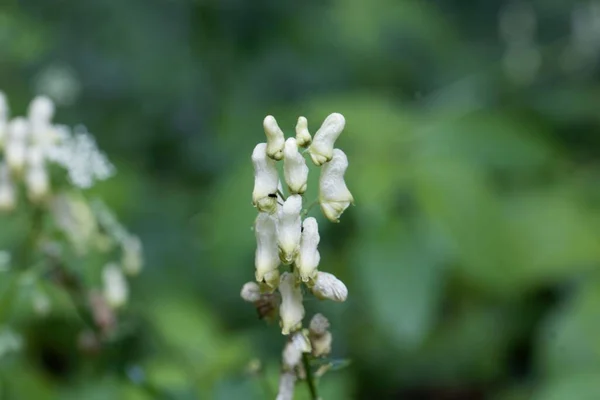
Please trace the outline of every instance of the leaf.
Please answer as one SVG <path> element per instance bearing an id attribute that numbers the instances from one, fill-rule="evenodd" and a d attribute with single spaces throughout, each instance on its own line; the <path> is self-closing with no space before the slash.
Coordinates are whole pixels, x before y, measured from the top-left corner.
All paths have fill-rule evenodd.
<path id="1" fill-rule="evenodd" d="M 387 333 L 396 345 L 405 349 L 416 348 L 422 343 L 433 326 L 439 305 L 441 292 L 442 272 L 439 256 L 426 240 L 426 236 L 407 232 L 407 228 L 390 219 L 388 224 L 377 228 L 365 229 L 361 232 L 361 240 L 357 242 L 353 266 L 359 290 L 370 295 L 364 299 L 380 331 Z"/>

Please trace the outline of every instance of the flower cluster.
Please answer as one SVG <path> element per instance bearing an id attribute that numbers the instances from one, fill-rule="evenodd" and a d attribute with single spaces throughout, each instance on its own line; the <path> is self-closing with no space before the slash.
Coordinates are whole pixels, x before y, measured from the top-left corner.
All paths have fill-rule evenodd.
<path id="1" fill-rule="evenodd" d="M 300 117 L 296 126 L 296 136 L 286 140 L 274 117 L 268 115 L 263 122 L 267 142 L 256 145 L 252 154 L 255 176 L 253 195 L 253 204 L 259 211 L 254 226 L 257 242 L 255 257 L 255 283 L 245 284 L 242 294 L 245 300 L 254 302 L 259 301 L 262 294 L 270 294 L 277 290 L 280 298 L 279 307 L 280 324 L 284 336 L 300 331 L 305 313 L 303 303 L 303 285 L 318 298 L 341 302 L 345 301 L 348 293 L 346 286 L 332 274 L 319 271 L 320 256 L 318 246 L 320 239 L 317 219 L 310 217 L 303 219 L 309 211 L 303 209 L 303 195 L 306 191 L 309 171 L 304 155 L 308 153 L 313 163 L 321 169 L 318 200 L 323 213 L 331 222 L 337 222 L 344 211 L 353 202 L 353 198 L 344 181 L 344 175 L 348 165 L 348 159 L 342 150 L 333 147 L 345 125 L 345 119 L 341 114 L 333 113 L 327 117 L 318 131 L 311 138 L 306 118 Z M 283 161 L 283 178 L 289 194 L 285 196 L 276 165 L 277 161 Z M 290 271 L 281 273 L 279 268 L 282 264 L 290 267 Z"/>
<path id="2" fill-rule="evenodd" d="M 97 147 L 94 138 L 82 129 L 76 129 L 74 133 L 67 127 L 52 122 L 55 111 L 54 103 L 46 96 L 38 96 L 29 103 L 27 117 L 10 117 L 8 103 L 4 94 L 0 91 L 0 150 L 4 158 L 0 163 L 0 210 L 12 210 L 16 205 L 18 191 L 14 185 L 20 181 L 24 183 L 30 202 L 39 203 L 47 199 L 51 189 L 51 167 L 55 165 L 66 171 L 69 182 L 78 188 L 90 188 L 95 181 L 107 179 L 114 174 L 114 167 Z"/>

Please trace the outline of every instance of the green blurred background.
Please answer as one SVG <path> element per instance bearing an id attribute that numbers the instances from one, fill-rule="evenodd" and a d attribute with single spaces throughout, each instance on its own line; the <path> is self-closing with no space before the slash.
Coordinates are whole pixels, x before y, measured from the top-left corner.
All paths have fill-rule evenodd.
<path id="1" fill-rule="evenodd" d="M 145 270 L 133 283 L 130 308 L 124 318 L 131 331 L 117 347 L 86 356 L 77 349 L 77 318 L 53 312 L 46 318 L 24 317 L 24 348 L 17 356 L 8 354 L 6 341 L 0 337 L 0 371 L 6 399 L 274 399 L 283 339 L 276 325 L 267 326 L 238 295 L 243 283 L 252 279 L 254 253 L 251 150 L 263 139 L 262 118 L 271 113 L 289 136 L 299 115 L 307 116 L 313 134 L 327 115 L 336 111 L 346 115 L 346 129 L 337 142 L 351 160 L 346 180 L 356 202 L 336 225 L 321 218 L 321 268 L 343 279 L 350 291 L 346 304 L 307 301 L 308 315 L 321 310 L 332 322 L 335 358 L 352 359 L 351 367 L 326 375 L 320 383 L 324 399 L 547 400 L 600 399 L 600 88 L 598 62 L 600 51 L 600 3 L 562 0 L 528 2 L 432 0 L 345 0 L 290 2 L 271 0 L 3 0 L 0 6 L 0 85 L 16 113 L 23 113 L 34 94 L 46 93 L 59 104 L 57 122 L 74 125 L 84 123 L 119 169 L 117 176 L 93 189 L 145 243 Z M 259 373 L 248 369 L 254 359 L 262 361 Z M 298 399 L 308 398 L 303 384 L 297 390 Z"/>

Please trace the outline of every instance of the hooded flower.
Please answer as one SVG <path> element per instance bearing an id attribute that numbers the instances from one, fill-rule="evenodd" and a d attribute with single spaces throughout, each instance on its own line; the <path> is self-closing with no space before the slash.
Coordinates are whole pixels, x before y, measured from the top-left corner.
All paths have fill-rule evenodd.
<path id="1" fill-rule="evenodd" d="M 299 249 L 301 234 L 301 219 L 300 214 L 302 207 L 302 197 L 299 195 L 292 195 L 287 198 L 279 212 L 276 226 L 277 230 L 277 236 L 280 258 L 284 264 L 290 264 L 295 258 Z"/>
<path id="2" fill-rule="evenodd" d="M 278 125 L 274 117 L 270 115 L 264 118 L 263 125 L 264 129 L 267 139 L 267 147 L 266 152 L 269 157 L 274 160 L 281 160 L 283 157 L 284 144 L 285 142 L 284 135 L 282 131 Z"/>
<path id="3" fill-rule="evenodd" d="M 320 240 L 318 229 L 318 224 L 315 218 L 311 217 L 305 219 L 302 225 L 302 231 L 299 251 L 296 260 L 296 265 L 300 279 L 304 282 L 312 281 L 316 278 L 317 270 L 320 260 L 320 255 L 317 248 Z"/>
<path id="4" fill-rule="evenodd" d="M 273 160 L 267 157 L 267 144 L 263 143 L 259 143 L 255 148 L 252 155 L 252 160 L 254 167 L 254 172 L 255 180 L 253 194 L 253 204 L 259 211 L 263 212 L 274 213 L 277 208 L 277 193 L 279 181 L 278 173 Z"/>
<path id="5" fill-rule="evenodd" d="M 312 139 L 307 126 L 307 119 L 302 116 L 298 118 L 297 124 L 295 129 L 296 131 L 296 137 L 297 145 L 301 147 L 305 147 L 311 144 Z"/>
<path id="6" fill-rule="evenodd" d="M 296 285 L 295 278 L 293 274 L 286 271 L 281 277 L 279 285 L 279 291 L 281 296 L 280 317 L 281 319 L 280 323 L 282 330 L 282 334 L 287 335 L 292 332 L 297 330 L 301 327 L 301 323 L 305 313 L 304 307 L 302 302 L 303 298 L 300 286 Z"/>
<path id="7" fill-rule="evenodd" d="M 256 268 L 255 275 L 257 282 L 264 283 L 272 289 L 275 289 L 279 280 L 279 274 L 278 267 L 280 263 L 277 240 L 276 226 L 276 222 L 274 217 L 266 213 L 259 213 L 254 228 L 257 242 L 257 246 L 255 254 L 255 266 Z"/>
<path id="8" fill-rule="evenodd" d="M 312 291 L 315 296 L 320 299 L 327 299 L 339 302 L 343 302 L 347 299 L 348 291 L 344 283 L 332 274 L 318 271 Z"/>
<path id="9" fill-rule="evenodd" d="M 344 128 L 345 124 L 345 119 L 340 113 L 333 113 L 327 117 L 320 128 L 315 134 L 312 143 L 308 149 L 312 160 L 316 166 L 320 166 L 332 159 L 334 146 L 336 140 Z"/>
<path id="10" fill-rule="evenodd" d="M 285 143 L 284 152 L 284 177 L 287 184 L 288 188 L 291 193 L 297 193 L 301 194 L 305 192 L 307 185 L 308 174 L 309 170 L 306 164 L 304 157 L 299 153 L 296 139 L 292 138 L 288 138 Z"/>
<path id="11" fill-rule="evenodd" d="M 344 175 L 348 165 L 348 161 L 346 156 L 343 151 L 335 148 L 331 161 L 324 165 L 321 172 L 319 183 L 319 201 L 323 212 L 328 219 L 333 222 L 338 222 L 341 215 L 350 204 L 353 203 L 353 197 L 346 185 L 344 179 Z"/>

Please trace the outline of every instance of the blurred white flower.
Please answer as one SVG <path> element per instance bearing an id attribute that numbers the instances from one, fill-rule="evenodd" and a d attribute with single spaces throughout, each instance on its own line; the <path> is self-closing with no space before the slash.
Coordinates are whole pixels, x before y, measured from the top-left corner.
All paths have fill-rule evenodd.
<path id="1" fill-rule="evenodd" d="M 318 271 L 312 291 L 315 296 L 320 299 L 327 299 L 339 302 L 343 302 L 347 299 L 348 292 L 347 288 L 343 282 L 330 273 Z"/>
<path id="2" fill-rule="evenodd" d="M 301 116 L 298 119 L 295 130 L 296 130 L 296 137 L 297 145 L 301 147 L 305 147 L 311 144 L 312 140 L 307 124 L 307 119 Z"/>
<path id="3" fill-rule="evenodd" d="M 121 269 L 117 264 L 109 263 L 102 269 L 103 290 L 104 298 L 111 307 L 118 308 L 122 306 L 127 302 L 128 296 L 128 286 L 127 281 Z"/>
<path id="4" fill-rule="evenodd" d="M 266 152 L 269 157 L 274 160 L 280 160 L 283 158 L 284 142 L 285 142 L 284 135 L 273 116 L 269 115 L 263 121 L 264 132 L 267 138 L 267 143 Z"/>
<path id="5" fill-rule="evenodd" d="M 0 149 L 4 144 L 5 140 L 8 133 L 7 129 L 8 127 L 9 109 L 7 101 L 4 93 L 0 90 Z"/>
<path id="6" fill-rule="evenodd" d="M 121 244 L 122 250 L 122 258 L 121 263 L 125 273 L 131 276 L 137 275 L 141 271 L 143 264 L 143 249 L 141 240 L 135 235 L 127 234 Z"/>
<path id="7" fill-rule="evenodd" d="M 334 149 L 331 161 L 325 164 L 322 168 L 319 183 L 319 201 L 323 212 L 328 219 L 333 222 L 338 222 L 341 215 L 353 201 L 353 197 L 348 189 L 344 180 L 344 175 L 348 165 L 348 160 L 344 152 L 338 149 Z"/>
<path id="8" fill-rule="evenodd" d="M 320 260 L 320 255 L 318 250 L 318 246 L 320 239 L 317 220 L 313 217 L 309 217 L 304 220 L 302 224 L 302 230 L 299 251 L 296 260 L 296 266 L 300 279 L 304 282 L 308 282 L 314 280 Z"/>
<path id="9" fill-rule="evenodd" d="M 11 120 L 8 127 L 8 135 L 5 146 L 5 157 L 7 164 L 11 170 L 20 173 L 23 169 L 25 165 L 26 159 L 28 132 L 28 125 L 26 120 L 20 116 Z"/>
<path id="10" fill-rule="evenodd" d="M 277 237 L 280 259 L 285 264 L 289 264 L 293 262 L 296 257 L 299 248 L 301 235 L 301 218 L 300 214 L 302 209 L 302 197 L 299 195 L 291 195 L 286 200 L 283 206 L 279 211 L 276 225 L 277 233 Z"/>
<path id="11" fill-rule="evenodd" d="M 280 318 L 281 319 L 280 323 L 282 330 L 282 334 L 287 335 L 297 330 L 301 327 L 302 320 L 305 313 L 303 303 L 302 304 L 303 298 L 300 286 L 296 284 L 294 274 L 286 272 L 281 275 L 279 286 L 279 291 L 281 295 Z"/>
<path id="12" fill-rule="evenodd" d="M 308 149 L 312 160 L 316 166 L 320 166 L 332 159 L 334 146 L 335 142 L 344 128 L 345 124 L 345 119 L 340 113 L 331 113 L 325 120 L 320 128 L 315 134 L 312 143 Z"/>
<path id="13" fill-rule="evenodd" d="M 283 168 L 285 181 L 286 181 L 288 188 L 291 193 L 296 193 L 300 194 L 304 193 L 307 187 L 307 182 L 309 170 L 304 157 L 299 153 L 296 139 L 292 138 L 288 138 L 285 143 L 284 152 L 284 164 Z"/>
<path id="14" fill-rule="evenodd" d="M 77 99 L 81 90 L 81 86 L 73 69 L 67 65 L 61 64 L 53 64 L 42 70 L 35 78 L 35 88 L 38 93 L 47 93 L 51 98 L 55 99 L 57 104 L 65 106 L 73 104 Z"/>
<path id="15" fill-rule="evenodd" d="M 276 221 L 274 217 L 266 213 L 259 213 L 254 226 L 257 244 L 255 255 L 255 277 L 257 282 L 264 283 L 271 288 L 276 289 L 279 279 L 279 273 L 278 268 L 280 263 L 278 250 L 276 226 Z"/>
<path id="16" fill-rule="evenodd" d="M 56 163 L 66 169 L 70 181 L 73 185 L 83 189 L 91 187 L 95 181 L 100 181 L 108 179 L 115 173 L 115 169 L 105 155 L 98 148 L 94 139 L 84 128 L 80 127 L 73 136 L 66 136 L 58 143 L 48 149 L 48 159 Z"/>
<path id="17" fill-rule="evenodd" d="M 277 208 L 277 193 L 279 181 L 278 173 L 273 160 L 267 156 L 266 150 L 268 146 L 264 143 L 259 143 L 255 148 L 252 155 L 252 160 L 254 168 L 254 178 L 255 176 L 253 195 L 253 204 L 260 212 L 274 213 Z"/>

